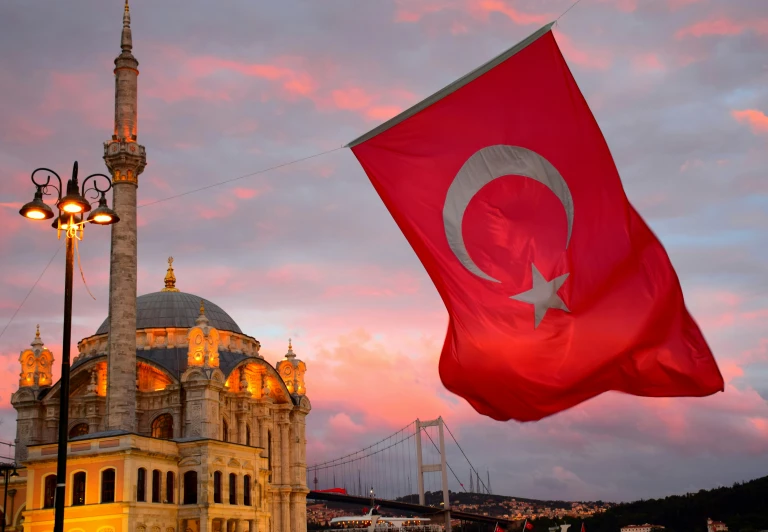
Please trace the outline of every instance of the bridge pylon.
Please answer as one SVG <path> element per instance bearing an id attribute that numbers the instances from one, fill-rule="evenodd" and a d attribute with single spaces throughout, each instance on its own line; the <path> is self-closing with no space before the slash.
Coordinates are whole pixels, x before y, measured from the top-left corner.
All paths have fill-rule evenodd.
<path id="1" fill-rule="evenodd" d="M 417 478 L 419 497 L 419 504 L 425 506 L 424 473 L 435 472 L 441 472 L 441 483 L 443 494 L 443 506 L 445 514 L 445 532 L 451 532 L 450 502 L 449 497 L 446 456 L 445 451 L 444 424 L 441 416 L 436 419 L 427 421 L 422 421 L 418 419 L 415 421 L 416 429 Z M 440 464 L 424 464 L 422 452 L 422 428 L 430 427 L 433 426 L 438 426 L 438 442 L 440 457 Z"/>

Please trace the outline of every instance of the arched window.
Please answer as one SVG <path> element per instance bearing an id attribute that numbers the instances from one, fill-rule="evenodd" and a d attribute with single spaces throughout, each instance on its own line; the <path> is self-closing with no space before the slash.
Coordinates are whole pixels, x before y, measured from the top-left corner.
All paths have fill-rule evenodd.
<path id="1" fill-rule="evenodd" d="M 167 413 L 160 415 L 153 420 L 151 427 L 151 434 L 153 438 L 166 439 L 173 439 L 173 416 Z"/>
<path id="2" fill-rule="evenodd" d="M 227 442 L 229 441 L 228 436 L 229 429 L 226 420 L 222 419 L 222 441 Z"/>
<path id="3" fill-rule="evenodd" d="M 56 474 L 52 474 L 45 477 L 44 484 L 44 493 L 43 508 L 53 508 L 54 504 L 56 488 Z"/>
<path id="4" fill-rule="evenodd" d="M 249 425 L 246 425 L 246 438 L 245 445 L 250 446 L 251 444 L 251 429 Z"/>
<path id="5" fill-rule="evenodd" d="M 166 497 L 165 503 L 173 504 L 175 499 L 174 495 L 175 491 L 175 477 L 174 472 L 168 471 L 166 475 Z"/>
<path id="6" fill-rule="evenodd" d="M 221 503 L 222 501 L 221 493 L 222 483 L 222 474 L 219 470 L 214 473 L 214 503 Z"/>
<path id="7" fill-rule="evenodd" d="M 115 469 L 107 469 L 102 471 L 101 480 L 101 503 L 111 503 L 115 501 Z"/>
<path id="8" fill-rule="evenodd" d="M 69 439 L 79 436 L 87 435 L 89 432 L 89 427 L 87 423 L 80 423 L 75 425 L 70 429 L 69 434 Z"/>
<path id="9" fill-rule="evenodd" d="M 161 502 L 160 498 L 161 490 L 161 477 L 162 479 L 161 471 L 154 469 L 152 472 L 152 502 L 157 503 Z"/>
<path id="10" fill-rule="evenodd" d="M 229 478 L 229 504 L 236 505 L 237 503 L 237 475 L 234 473 L 230 473 Z"/>
<path id="11" fill-rule="evenodd" d="M 196 471 L 187 471 L 183 477 L 183 483 L 184 495 L 183 504 L 197 504 L 197 491 L 198 477 Z"/>
<path id="12" fill-rule="evenodd" d="M 146 468 L 139 468 L 137 478 L 137 487 L 136 498 L 137 502 L 146 502 Z"/>
<path id="13" fill-rule="evenodd" d="M 74 474 L 73 481 L 72 502 L 72 506 L 85 505 L 86 472 L 79 472 Z"/>
<path id="14" fill-rule="evenodd" d="M 249 506 L 251 505 L 251 479 L 250 475 L 244 475 L 243 487 L 244 501 L 244 505 Z"/>

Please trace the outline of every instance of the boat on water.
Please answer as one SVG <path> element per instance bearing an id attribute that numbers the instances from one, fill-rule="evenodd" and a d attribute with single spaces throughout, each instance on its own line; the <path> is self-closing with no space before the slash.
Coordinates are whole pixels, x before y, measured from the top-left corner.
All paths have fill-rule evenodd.
<path id="1" fill-rule="evenodd" d="M 391 529 L 400 532 L 442 532 L 442 526 L 431 524 L 430 519 L 418 517 L 395 517 L 383 516 L 379 510 L 379 506 L 375 504 L 375 499 L 372 487 L 371 492 L 371 509 L 363 508 L 363 515 L 335 517 L 329 523 L 333 531 L 358 532 L 380 532 Z"/>
<path id="2" fill-rule="evenodd" d="M 333 518 L 330 522 L 331 527 L 335 529 L 361 529 L 376 530 L 384 528 L 391 528 L 402 529 L 411 531 L 416 527 L 423 529 L 430 525 L 430 520 L 418 517 L 392 517 L 382 516 L 379 511 L 379 507 L 376 506 L 367 511 L 364 515 L 358 516 L 346 516 Z"/>

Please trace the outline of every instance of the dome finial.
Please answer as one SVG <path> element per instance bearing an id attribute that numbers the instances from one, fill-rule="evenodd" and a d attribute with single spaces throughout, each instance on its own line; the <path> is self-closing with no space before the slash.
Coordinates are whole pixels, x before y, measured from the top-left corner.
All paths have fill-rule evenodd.
<path id="1" fill-rule="evenodd" d="M 295 357 L 296 356 L 292 349 L 292 342 L 291 338 L 289 338 L 288 343 L 288 351 L 285 356 L 290 359 Z"/>
<path id="2" fill-rule="evenodd" d="M 34 347 L 42 346 L 43 344 L 40 334 L 39 323 L 36 327 L 36 331 L 35 336 L 32 343 L 30 345 Z"/>
<path id="3" fill-rule="evenodd" d="M 207 325 L 209 321 L 207 317 L 205 315 L 204 300 L 202 298 L 200 301 L 200 310 L 199 308 L 200 313 L 197 319 L 196 320 L 196 324 L 199 326 L 205 326 Z"/>
<path id="4" fill-rule="evenodd" d="M 163 292 L 180 292 L 175 286 L 176 280 L 172 266 L 173 261 L 173 257 L 168 257 L 168 267 L 166 275 L 164 279 L 165 283 L 165 288 L 162 289 Z"/>

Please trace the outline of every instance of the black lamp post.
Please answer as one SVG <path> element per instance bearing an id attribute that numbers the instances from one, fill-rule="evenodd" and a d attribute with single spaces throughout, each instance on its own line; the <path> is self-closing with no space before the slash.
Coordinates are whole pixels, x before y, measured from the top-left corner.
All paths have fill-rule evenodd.
<path id="1" fill-rule="evenodd" d="M 106 205 L 106 194 L 112 187 L 111 179 L 103 174 L 92 174 L 85 178 L 81 188 L 78 184 L 78 162 L 74 161 L 72 176 L 63 190 L 61 177 L 55 172 L 47 168 L 39 168 L 32 172 L 31 179 L 37 188 L 33 200 L 22 207 L 19 212 L 22 216 L 34 220 L 43 220 L 52 218 L 54 214 L 51 208 L 43 202 L 43 195 L 54 195 L 48 189 L 55 189 L 58 197 L 56 205 L 60 213 L 54 225 L 60 239 L 63 230 L 66 240 L 66 253 L 64 315 L 60 395 L 59 427 L 55 500 L 54 532 L 63 532 L 66 477 L 68 409 L 69 397 L 70 357 L 74 249 L 74 239 L 81 240 L 85 223 L 94 223 L 100 225 L 109 225 L 119 221 L 117 214 Z M 96 209 L 91 210 L 91 204 L 85 197 L 89 192 L 93 193 L 92 199 L 98 199 L 98 205 Z M 35 175 L 39 172 L 45 172 L 49 174 L 44 182 L 36 180 Z M 100 176 L 108 183 L 104 189 L 100 188 L 97 180 Z M 55 176 L 58 186 L 53 182 L 51 175 Z M 84 215 L 90 211 L 86 219 Z"/>
<path id="2" fill-rule="evenodd" d="M 4 489 L 3 517 L 3 521 L 0 525 L 0 531 L 5 532 L 8 518 L 7 505 L 7 500 L 9 477 L 17 477 L 19 476 L 16 470 L 16 464 L 0 463 L 0 469 L 3 473 L 5 482 Z"/>

